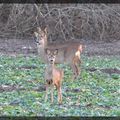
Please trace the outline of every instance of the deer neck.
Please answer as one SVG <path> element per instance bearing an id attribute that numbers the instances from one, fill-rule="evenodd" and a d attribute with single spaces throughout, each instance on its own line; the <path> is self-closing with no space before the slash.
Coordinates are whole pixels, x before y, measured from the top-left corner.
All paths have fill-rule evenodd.
<path id="1" fill-rule="evenodd" d="M 48 67 L 52 69 L 53 71 L 54 66 L 54 62 L 53 64 L 49 63 L 48 62 Z"/>
<path id="2" fill-rule="evenodd" d="M 43 41 L 43 45 L 45 48 L 48 44 L 47 40 L 47 36 L 46 35 Z"/>
<path id="3" fill-rule="evenodd" d="M 45 54 L 45 50 L 44 50 L 47 44 L 45 41 L 46 40 L 42 40 L 40 44 L 37 44 L 38 53 L 42 61 L 43 62 L 47 62 L 47 60 Z"/>
<path id="4" fill-rule="evenodd" d="M 46 56 L 45 55 L 45 51 L 44 50 L 47 45 L 47 35 L 45 38 L 41 40 L 41 44 L 37 44 L 38 52 L 38 53 L 40 57 L 43 62 L 47 62 Z"/>

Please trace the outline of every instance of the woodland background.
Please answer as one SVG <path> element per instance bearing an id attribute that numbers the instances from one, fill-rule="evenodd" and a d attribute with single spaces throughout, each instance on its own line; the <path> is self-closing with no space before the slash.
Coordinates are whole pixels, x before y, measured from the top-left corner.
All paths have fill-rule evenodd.
<path id="1" fill-rule="evenodd" d="M 13 39 L 20 38 L 22 39 L 27 38 L 33 38 L 33 32 L 37 28 L 35 27 L 40 26 L 43 30 L 46 25 L 48 28 L 48 40 L 51 41 L 55 41 L 57 42 L 62 41 L 79 40 L 77 41 L 84 39 L 85 41 L 96 42 L 109 42 L 116 41 L 120 40 L 120 8 L 119 4 L 60 4 L 56 3 L 58 4 L 0 4 L 0 38 L 15 38 Z"/>

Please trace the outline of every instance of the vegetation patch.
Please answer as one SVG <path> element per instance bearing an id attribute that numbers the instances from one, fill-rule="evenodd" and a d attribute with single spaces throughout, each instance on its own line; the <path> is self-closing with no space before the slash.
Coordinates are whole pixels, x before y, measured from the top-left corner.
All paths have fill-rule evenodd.
<path id="1" fill-rule="evenodd" d="M 72 72 L 69 66 L 65 65 L 56 65 L 59 67 L 64 69 L 64 80 L 62 86 L 63 102 L 60 106 L 57 101 L 57 90 L 54 91 L 54 102 L 52 105 L 49 98 L 47 102 L 44 101 L 45 95 L 45 88 L 44 71 L 46 65 L 42 63 L 38 57 L 34 56 L 25 57 L 23 56 L 10 57 L 6 56 L 1 56 L 0 59 L 0 115 L 3 116 L 5 115 L 10 116 L 119 116 L 120 114 L 120 87 L 119 89 L 120 81 L 120 73 L 119 75 L 120 61 L 119 63 L 120 57 L 118 56 L 114 57 L 110 56 L 106 57 L 94 56 L 91 57 L 83 56 L 82 57 L 81 73 L 77 80 L 72 81 Z"/>

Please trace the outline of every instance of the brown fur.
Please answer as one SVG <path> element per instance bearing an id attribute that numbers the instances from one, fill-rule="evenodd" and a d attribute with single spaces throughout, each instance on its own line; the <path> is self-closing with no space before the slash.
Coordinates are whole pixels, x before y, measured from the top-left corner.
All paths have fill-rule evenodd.
<path id="1" fill-rule="evenodd" d="M 48 56 L 48 59 L 49 63 L 48 61 L 47 66 L 45 72 L 46 87 L 46 91 L 45 100 L 46 102 L 48 98 L 48 88 L 50 88 L 51 92 L 51 102 L 53 102 L 53 95 L 54 87 L 55 85 L 58 92 L 58 102 L 61 103 L 62 103 L 62 92 L 61 87 L 63 76 L 64 75 L 63 70 L 56 68 L 54 64 L 55 60 L 56 59 L 53 59 L 53 63 L 50 63 L 50 60 Z M 48 55 L 47 52 L 46 54 Z"/>

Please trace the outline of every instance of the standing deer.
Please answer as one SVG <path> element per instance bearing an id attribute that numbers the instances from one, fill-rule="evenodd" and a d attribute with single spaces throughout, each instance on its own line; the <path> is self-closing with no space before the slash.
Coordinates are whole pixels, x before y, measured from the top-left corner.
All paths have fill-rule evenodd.
<path id="1" fill-rule="evenodd" d="M 55 64 L 55 59 L 58 52 L 57 48 L 56 50 L 53 50 L 45 49 L 45 51 L 48 61 L 47 66 L 45 72 L 46 89 L 45 101 L 47 101 L 48 97 L 48 88 L 50 88 L 51 94 L 51 102 L 53 102 L 53 95 L 54 87 L 55 85 L 58 91 L 58 101 L 60 105 L 62 102 L 62 92 L 61 87 L 63 75 L 63 73 L 64 75 L 63 70 L 56 68 L 54 62 Z"/>
<path id="2" fill-rule="evenodd" d="M 38 26 L 37 31 L 38 32 L 34 32 L 34 37 L 35 41 L 37 44 L 38 53 L 43 63 L 44 61 L 46 64 L 47 60 L 45 53 L 45 48 L 47 45 L 47 32 L 46 28 L 42 31 Z"/>
<path id="3" fill-rule="evenodd" d="M 42 29 L 38 28 L 38 32 L 35 32 L 35 36 L 37 43 L 38 53 L 44 62 L 47 62 L 46 56 L 44 51 L 46 47 L 54 49 L 57 48 L 55 49 L 59 49 L 59 51 L 55 61 L 55 64 L 60 63 L 65 63 L 69 64 L 73 72 L 73 79 L 76 79 L 80 73 L 80 69 L 78 68 L 80 63 L 81 63 L 80 56 L 80 55 L 82 51 L 82 45 L 80 43 L 70 42 L 62 44 L 57 45 L 55 44 L 48 44 L 47 39 L 47 31 L 46 27 L 45 30 L 40 30 Z"/>

